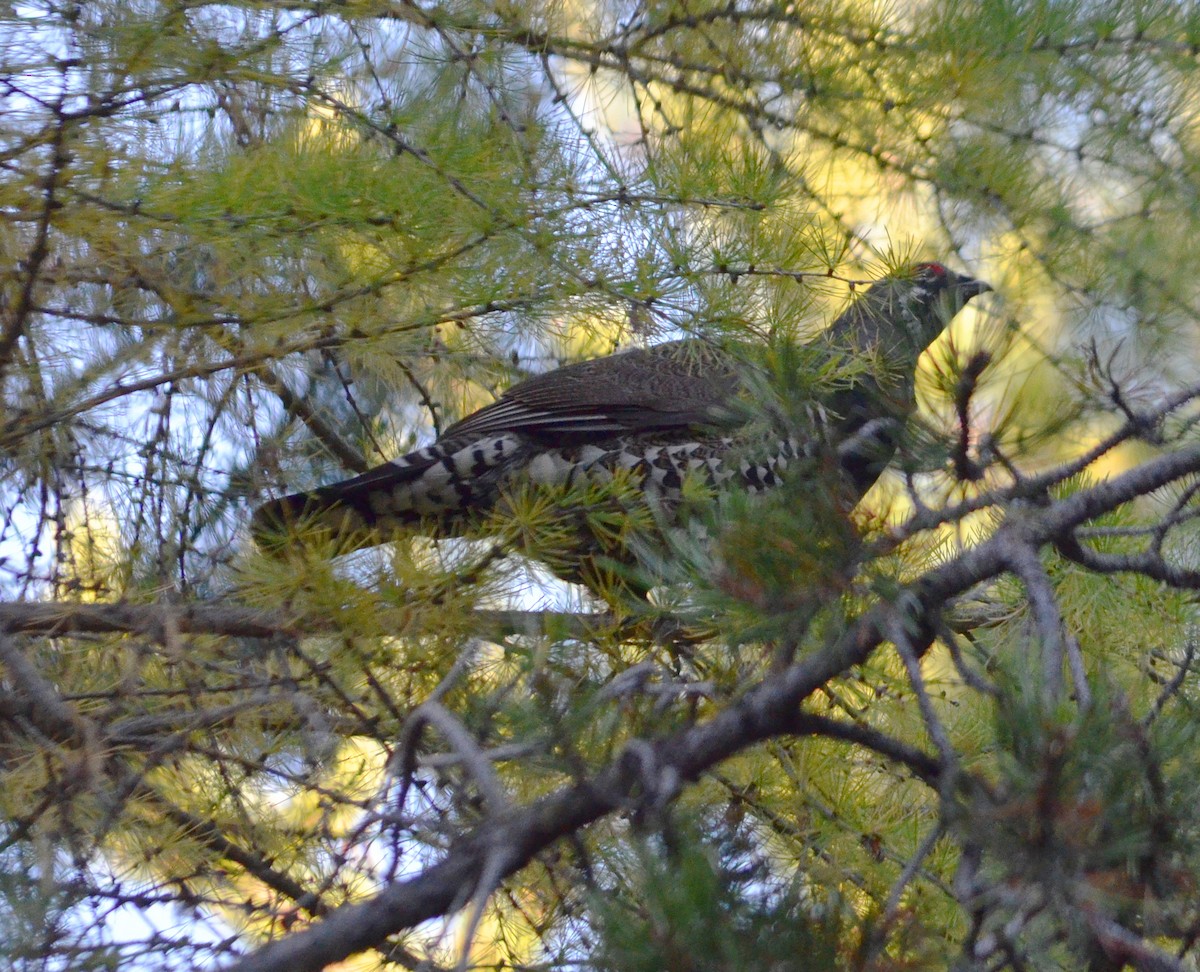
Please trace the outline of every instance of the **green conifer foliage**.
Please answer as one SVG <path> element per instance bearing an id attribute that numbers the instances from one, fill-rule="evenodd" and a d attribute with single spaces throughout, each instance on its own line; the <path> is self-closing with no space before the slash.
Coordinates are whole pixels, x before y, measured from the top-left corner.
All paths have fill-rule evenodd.
<path id="1" fill-rule="evenodd" d="M 1196 754 L 1197 429 L 1200 250 L 1200 16 L 1192 5 L 1143 0 L 509 2 L 505 0 L 29 2 L 0 5 L 0 962 L 13 970 L 421 968 L 772 969 L 1190 969 L 1197 963 L 1200 797 Z M 837 441 L 761 498 L 684 483 L 686 518 L 660 538 L 635 476 L 560 490 L 514 489 L 474 540 L 406 537 L 356 553 L 314 534 L 278 557 L 251 542 L 250 511 L 269 498 L 343 479 L 422 445 L 520 380 L 567 363 L 689 335 L 764 349 L 744 404 L 749 429 L 829 429 L 815 404 L 880 365 L 868 355 L 813 356 L 813 340 L 873 280 L 932 259 L 992 284 L 920 358 L 916 403 L 887 472 L 853 511 L 836 501 Z M 651 579 L 649 596 L 598 598 L 545 573 L 573 555 L 577 517 L 612 541 L 614 588 L 630 562 Z"/>

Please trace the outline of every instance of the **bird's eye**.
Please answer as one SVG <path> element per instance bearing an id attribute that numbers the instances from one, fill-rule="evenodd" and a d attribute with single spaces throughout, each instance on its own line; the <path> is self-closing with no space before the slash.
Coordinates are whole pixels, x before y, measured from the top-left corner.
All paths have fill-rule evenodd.
<path id="1" fill-rule="evenodd" d="M 944 280 L 947 275 L 947 269 L 939 263 L 934 262 L 917 264 L 916 268 L 917 276 L 925 279 Z"/>

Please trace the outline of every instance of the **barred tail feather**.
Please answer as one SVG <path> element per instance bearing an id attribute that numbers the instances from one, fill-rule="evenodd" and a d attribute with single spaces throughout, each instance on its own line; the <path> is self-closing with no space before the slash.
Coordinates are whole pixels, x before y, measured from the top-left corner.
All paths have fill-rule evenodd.
<path id="1" fill-rule="evenodd" d="M 362 545 L 370 545 L 369 534 L 384 528 L 394 528 L 420 520 L 416 513 L 407 519 L 392 512 L 384 523 L 380 501 L 382 497 L 394 495 L 398 489 L 411 488 L 411 484 L 420 479 L 422 472 L 419 468 L 405 469 L 390 463 L 371 470 L 359 477 L 309 491 L 295 493 L 267 502 L 254 512 L 251 522 L 251 533 L 256 542 L 266 549 L 280 546 L 292 532 L 311 530 L 328 533 L 340 540 L 351 540 L 358 535 L 362 535 Z"/>
<path id="2" fill-rule="evenodd" d="M 349 480 L 275 499 L 256 510 L 250 525 L 257 543 L 268 548 L 280 546 L 282 537 L 298 529 L 317 529 L 359 547 L 381 542 L 378 535 L 429 524 L 446 526 L 476 506 L 487 505 L 502 469 L 522 449 L 522 441 L 514 434 L 482 438 L 445 440 L 377 467 Z"/>

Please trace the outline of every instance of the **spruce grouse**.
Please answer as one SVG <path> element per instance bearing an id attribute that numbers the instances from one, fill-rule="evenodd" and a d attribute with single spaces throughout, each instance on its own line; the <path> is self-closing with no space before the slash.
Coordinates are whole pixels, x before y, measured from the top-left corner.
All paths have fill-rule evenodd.
<path id="1" fill-rule="evenodd" d="M 547 488 L 562 490 L 563 514 L 578 520 L 578 540 L 552 558 L 530 550 L 560 576 L 602 590 L 633 556 L 613 545 L 620 530 L 597 531 L 584 525 L 592 512 L 569 508 L 573 489 L 620 479 L 636 487 L 660 524 L 680 506 L 686 480 L 717 486 L 731 482 L 753 492 L 774 486 L 789 467 L 803 469 L 801 459 L 832 443 L 849 507 L 859 500 L 893 456 L 902 424 L 914 407 L 915 372 L 919 356 L 969 300 L 992 289 L 988 284 L 935 263 L 924 263 L 878 280 L 843 313 L 810 348 L 859 365 L 813 404 L 825 427 L 818 436 L 774 435 L 750 450 L 744 436 L 750 413 L 744 400 L 754 389 L 755 349 L 690 338 L 573 364 L 519 382 L 497 400 L 446 429 L 436 442 L 350 479 L 274 500 L 255 511 L 251 532 L 268 549 L 284 547 L 294 530 L 323 529 L 337 537 L 342 552 L 387 541 L 407 532 L 438 536 L 470 535 L 517 491 Z M 607 511 L 608 519 L 627 505 L 627 496 Z"/>

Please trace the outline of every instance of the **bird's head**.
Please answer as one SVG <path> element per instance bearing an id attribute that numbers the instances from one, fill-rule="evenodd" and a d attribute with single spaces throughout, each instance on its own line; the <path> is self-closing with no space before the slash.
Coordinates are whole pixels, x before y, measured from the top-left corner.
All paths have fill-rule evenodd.
<path id="1" fill-rule="evenodd" d="M 960 274 L 935 261 L 915 265 L 910 272 L 895 278 L 904 292 L 906 302 L 928 330 L 921 336 L 930 342 L 972 298 L 992 290 L 989 284 L 965 274 Z"/>
<path id="2" fill-rule="evenodd" d="M 960 274 L 935 261 L 914 265 L 910 274 L 900 278 L 908 280 L 913 297 L 922 303 L 931 304 L 939 301 L 947 295 L 952 299 L 951 310 L 955 314 L 974 297 L 993 289 L 989 284 L 964 274 Z"/>
<path id="3" fill-rule="evenodd" d="M 861 304 L 862 312 L 855 330 L 864 346 L 872 346 L 898 351 L 904 347 L 918 354 L 927 347 L 972 298 L 992 290 L 988 283 L 954 271 L 939 263 L 927 262 L 891 274 L 872 285 Z"/>

